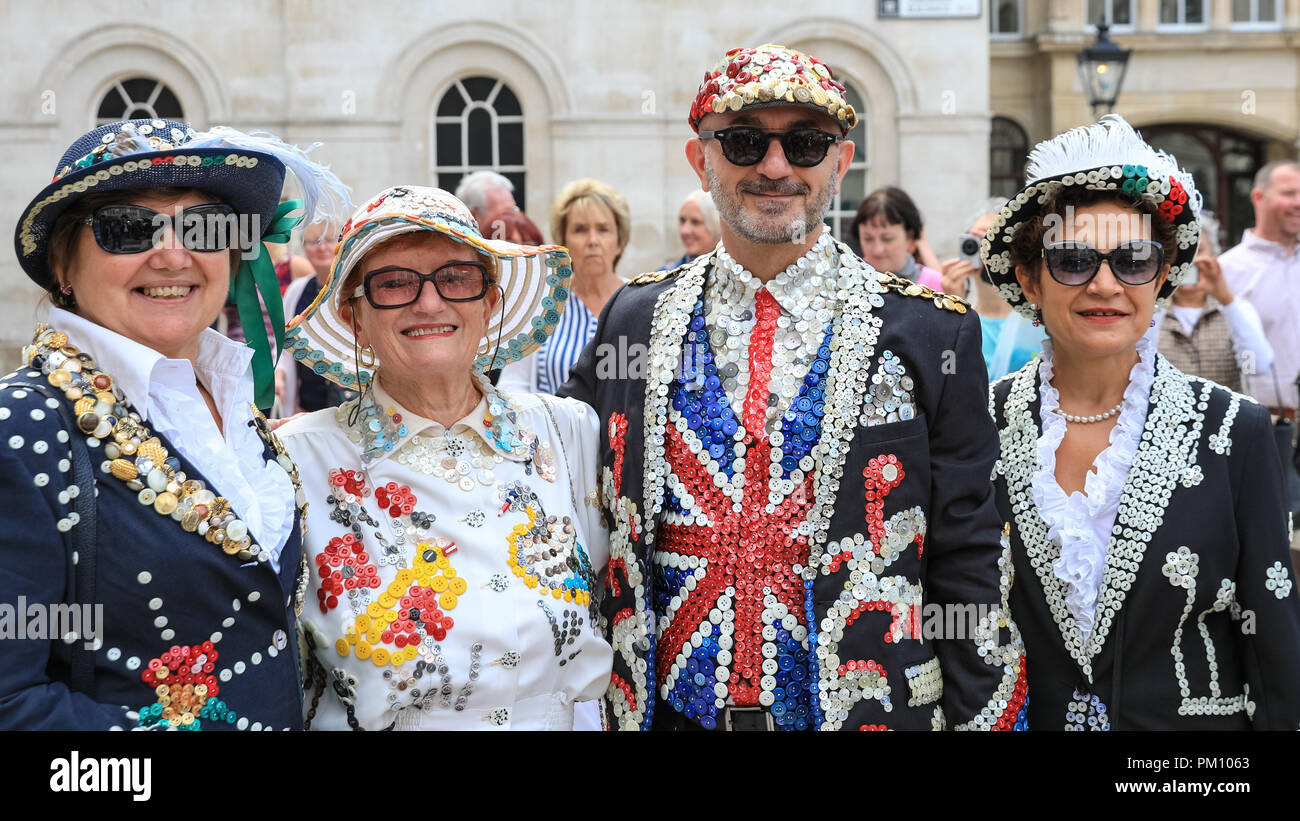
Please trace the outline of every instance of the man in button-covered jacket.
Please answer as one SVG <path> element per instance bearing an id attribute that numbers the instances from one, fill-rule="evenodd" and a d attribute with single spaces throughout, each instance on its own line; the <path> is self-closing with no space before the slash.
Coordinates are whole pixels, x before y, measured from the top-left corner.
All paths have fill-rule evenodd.
<path id="1" fill-rule="evenodd" d="M 610 722 L 621 729 L 1011 729 L 1024 724 L 1025 665 L 1019 635 L 1005 610 L 1012 570 L 989 480 L 999 446 L 990 416 L 978 320 L 965 303 L 869 266 L 831 237 L 822 219 L 854 155 L 847 136 L 857 117 L 828 68 L 814 58 L 778 45 L 729 51 L 700 87 L 688 120 L 699 136 L 686 144 L 687 157 L 722 215 L 723 239 L 717 249 L 671 271 L 642 275 L 614 295 L 562 393 L 590 403 L 603 419 L 602 507 L 613 537 L 602 608 L 616 656 L 608 697 Z"/>

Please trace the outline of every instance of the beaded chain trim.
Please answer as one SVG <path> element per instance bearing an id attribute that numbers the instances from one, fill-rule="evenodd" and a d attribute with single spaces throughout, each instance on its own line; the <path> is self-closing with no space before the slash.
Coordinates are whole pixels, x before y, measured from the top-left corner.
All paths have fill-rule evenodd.
<path id="1" fill-rule="evenodd" d="M 252 561 L 267 562 L 270 555 L 252 540 L 247 524 L 235 516 L 228 500 L 209 490 L 201 479 L 188 478 L 180 468 L 180 462 L 143 423 L 111 376 L 98 370 L 91 356 L 70 344 L 67 335 L 40 324 L 31 345 L 24 348 L 24 360 L 73 401 L 77 425 L 91 449 L 103 445 L 105 459 L 100 468 L 137 494 L 139 504 L 151 506 L 158 514 L 175 519 L 186 532 L 195 533 L 242 562 Z M 297 468 L 280 442 L 269 429 L 262 414 L 253 407 L 255 429 L 276 455 L 276 461 L 293 482 L 302 527 L 305 532 L 306 503 Z M 306 579 L 300 572 L 297 600 L 299 612 Z"/>

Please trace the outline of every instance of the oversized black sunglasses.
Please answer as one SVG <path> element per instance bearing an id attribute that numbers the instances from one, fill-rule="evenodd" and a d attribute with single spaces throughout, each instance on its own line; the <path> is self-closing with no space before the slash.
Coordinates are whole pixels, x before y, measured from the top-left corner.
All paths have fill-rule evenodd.
<path id="1" fill-rule="evenodd" d="M 429 273 L 421 273 L 407 268 L 392 266 L 373 270 L 366 274 L 362 285 L 353 292 L 353 299 L 364 295 L 371 306 L 377 309 L 399 308 L 415 303 L 420 297 L 425 282 L 432 282 L 436 291 L 443 300 L 449 302 L 469 302 L 483 298 L 489 289 L 489 276 L 487 266 L 478 262 L 462 261 L 448 263 Z"/>
<path id="2" fill-rule="evenodd" d="M 799 128 L 784 132 L 766 131 L 752 126 L 736 126 L 718 130 L 703 130 L 699 132 L 700 139 L 717 139 L 726 159 L 736 166 L 752 166 L 761 161 L 767 153 L 771 140 L 778 139 L 786 158 L 792 165 L 800 167 L 814 167 L 824 160 L 831 145 L 840 141 L 841 137 L 815 128 Z"/>
<path id="3" fill-rule="evenodd" d="M 1052 278 L 1062 285 L 1083 287 L 1098 274 L 1102 261 L 1107 261 L 1115 278 L 1122 284 L 1132 286 L 1144 285 L 1153 281 L 1161 269 L 1163 261 L 1163 248 L 1159 242 L 1148 240 L 1133 240 L 1119 245 L 1108 253 L 1101 253 L 1094 247 L 1078 242 L 1060 242 L 1047 245 L 1042 252 Z"/>
<path id="4" fill-rule="evenodd" d="M 172 215 L 158 212 L 145 206 L 120 204 L 102 206 L 83 222 L 91 226 L 96 242 L 103 251 L 113 254 L 136 254 L 151 250 L 161 241 L 163 228 L 171 227 L 178 242 L 188 250 L 199 252 L 224 251 L 239 243 L 241 239 L 233 208 L 227 204 L 218 203 L 192 206 Z"/>

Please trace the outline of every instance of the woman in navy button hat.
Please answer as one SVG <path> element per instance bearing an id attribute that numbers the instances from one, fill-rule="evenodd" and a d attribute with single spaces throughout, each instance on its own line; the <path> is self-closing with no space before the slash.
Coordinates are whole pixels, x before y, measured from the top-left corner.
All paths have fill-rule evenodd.
<path id="1" fill-rule="evenodd" d="M 260 302 L 282 319 L 278 287 L 262 241 L 284 241 L 299 219 L 288 214 L 302 207 L 306 219 L 324 218 L 347 203 L 346 189 L 333 174 L 271 135 L 218 127 L 201 134 L 181 123 L 157 119 L 123 121 L 100 126 L 74 142 L 57 164 L 53 179 L 23 211 L 14 239 L 20 265 L 49 295 L 53 307 L 23 353 L 23 366 L 0 382 L 0 638 L 0 669 L 0 729 L 124 729 L 134 727 L 290 729 L 302 726 L 294 623 L 305 582 L 301 548 L 302 501 L 296 468 L 257 410 L 270 404 L 277 338 L 234 343 L 209 328 L 232 292 L 250 329 L 262 327 Z M 287 168 L 294 170 L 306 202 L 279 202 Z"/>

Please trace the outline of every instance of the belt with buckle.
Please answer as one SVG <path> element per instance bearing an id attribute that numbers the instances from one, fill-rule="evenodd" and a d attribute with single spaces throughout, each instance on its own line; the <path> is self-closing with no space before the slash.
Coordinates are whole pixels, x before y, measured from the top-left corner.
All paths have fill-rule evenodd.
<path id="1" fill-rule="evenodd" d="M 1289 421 L 1295 421 L 1296 417 L 1296 409 L 1285 407 L 1268 407 L 1267 409 L 1271 415 L 1283 418 Z"/>
<path id="2" fill-rule="evenodd" d="M 747 707 L 727 706 L 722 711 L 722 728 L 727 731 L 774 731 L 776 727 L 771 713 L 761 706 L 751 706 Z"/>

